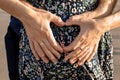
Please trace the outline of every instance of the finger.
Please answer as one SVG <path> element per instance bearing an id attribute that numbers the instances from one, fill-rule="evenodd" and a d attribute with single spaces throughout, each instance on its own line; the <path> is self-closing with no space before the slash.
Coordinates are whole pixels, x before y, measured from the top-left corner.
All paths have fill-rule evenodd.
<path id="1" fill-rule="evenodd" d="M 76 56 L 70 59 L 70 63 L 73 64 L 81 58 L 82 58 L 87 54 L 84 54 L 88 51 L 87 50 L 83 50 L 85 51 L 82 51 Z"/>
<path id="2" fill-rule="evenodd" d="M 45 54 L 39 45 L 39 43 L 35 42 L 34 41 L 35 49 L 36 51 L 42 60 L 46 63 L 50 62 L 49 61 Z"/>
<path id="3" fill-rule="evenodd" d="M 48 39 L 51 45 L 52 47 L 53 45 L 53 48 L 62 53 L 63 51 L 62 47 L 57 43 L 55 39 L 51 30 L 50 30 L 48 35 L 47 33 L 47 41 Z M 48 26 L 49 26 L 49 25 L 48 24 Z"/>
<path id="4" fill-rule="evenodd" d="M 78 53 L 78 55 L 73 57 L 69 60 L 71 64 L 75 63 L 83 54 L 84 53 L 86 52 L 84 51 L 80 51 L 82 52 Z"/>
<path id="5" fill-rule="evenodd" d="M 87 52 L 92 50 L 89 50 L 88 46 L 90 45 L 85 45 L 83 43 L 81 47 L 83 48 L 79 50 L 82 50 L 76 55 L 71 58 L 70 61 L 72 64 L 74 63 L 80 58 L 84 57 L 86 54 L 84 53 L 88 53 Z M 84 45 L 84 46 L 83 47 L 83 45 Z"/>
<path id="6" fill-rule="evenodd" d="M 86 51 L 88 51 L 88 47 L 91 45 L 84 40 L 83 41 L 79 46 L 78 49 L 82 51 L 81 52 L 80 54 L 80 52 L 72 57 L 71 60 L 73 60 L 77 58 L 82 55 L 81 53 L 84 53 Z M 82 40 L 81 39 L 81 41 L 82 41 Z"/>
<path id="7" fill-rule="evenodd" d="M 29 41 L 30 47 L 34 56 L 35 56 L 36 60 L 39 60 L 40 58 L 36 51 L 35 52 L 35 48 L 33 43 L 30 39 Z"/>
<path id="8" fill-rule="evenodd" d="M 48 49 L 59 59 L 61 55 L 60 54 L 59 52 L 54 49 L 48 41 L 49 40 L 45 40 L 43 41 Z"/>
<path id="9" fill-rule="evenodd" d="M 90 55 L 90 52 L 86 51 L 83 56 L 80 57 L 78 61 L 78 65 L 80 66 L 84 64 L 84 63 Z"/>
<path id="10" fill-rule="evenodd" d="M 90 62 L 93 57 L 97 51 L 98 47 L 98 44 L 96 44 L 92 52 L 90 53 L 92 54 L 88 57 L 87 62 Z"/>
<path id="11" fill-rule="evenodd" d="M 65 24 L 60 17 L 59 17 L 54 14 L 52 14 L 52 17 L 51 22 L 52 22 L 57 25 L 60 26 L 66 25 Z"/>
<path id="12" fill-rule="evenodd" d="M 63 50 L 67 52 L 75 50 L 78 46 L 79 48 L 79 45 L 83 43 L 83 39 L 80 39 L 80 36 L 77 36 L 73 41 L 72 43 L 67 46 L 63 47 Z"/>
<path id="13" fill-rule="evenodd" d="M 66 22 L 67 27 L 68 26 L 73 25 L 79 25 L 80 24 L 80 20 L 78 16 L 79 15 L 77 15 L 70 17 Z"/>
<path id="14" fill-rule="evenodd" d="M 78 47 L 75 51 L 73 51 L 66 56 L 65 56 L 64 60 L 66 61 L 71 58 L 78 55 L 81 51 Z"/>
<path id="15" fill-rule="evenodd" d="M 44 43 L 39 42 L 39 44 L 46 55 L 53 63 L 57 63 L 57 60 L 53 54 L 49 51 Z"/>

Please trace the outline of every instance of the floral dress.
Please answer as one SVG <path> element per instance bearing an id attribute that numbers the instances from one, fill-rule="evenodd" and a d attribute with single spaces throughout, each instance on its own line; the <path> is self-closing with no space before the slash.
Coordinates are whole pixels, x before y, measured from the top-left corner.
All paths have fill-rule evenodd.
<path id="1" fill-rule="evenodd" d="M 34 56 L 30 48 L 29 41 L 28 39 L 25 31 L 23 27 L 20 32 L 21 32 L 20 48 L 19 53 L 19 68 L 20 80 L 112 80 L 113 74 L 113 68 L 112 49 L 110 32 L 107 32 L 102 36 L 100 41 L 99 44 L 98 50 L 91 61 L 89 62 L 85 62 L 83 65 L 76 68 L 74 63 L 72 66 L 67 60 L 66 62 L 63 60 L 65 56 L 65 54 L 62 54 L 61 58 L 59 59 L 57 64 L 55 64 L 52 62 L 51 61 L 47 64 L 45 63 L 41 60 L 37 61 Z M 61 17 L 63 21 L 65 21 L 71 16 L 78 14 L 85 13 L 83 12 L 94 10 L 98 6 L 99 0 L 27 0 L 29 3 L 38 8 L 47 10 Z M 80 31 L 80 27 L 79 27 L 75 25 L 67 27 L 65 26 L 61 28 L 51 23 L 50 26 L 53 32 L 53 34 L 55 38 L 58 43 L 62 43 L 66 46 L 70 44 L 78 34 Z"/>

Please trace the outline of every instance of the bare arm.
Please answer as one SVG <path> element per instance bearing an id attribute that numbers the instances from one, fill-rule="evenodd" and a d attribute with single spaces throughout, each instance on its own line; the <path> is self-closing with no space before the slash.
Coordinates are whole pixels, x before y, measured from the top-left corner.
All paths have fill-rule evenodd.
<path id="1" fill-rule="evenodd" d="M 92 19 L 96 19 L 104 17 L 111 14 L 115 5 L 117 1 L 118 0 L 100 0 L 100 2 L 97 8 L 93 11 L 86 12 L 82 14 L 73 16 L 67 20 L 66 24 L 67 26 L 72 25 L 79 25 L 81 30 L 77 37 L 74 40 L 71 44 L 63 48 L 65 52 L 73 51 L 65 57 L 65 60 L 69 60 L 71 64 L 75 63 L 78 59 L 78 64 L 80 65 L 84 63 L 87 60 L 91 60 L 91 55 L 93 58 L 93 56 L 97 49 L 99 41 L 101 36 L 104 32 L 107 27 L 108 29 L 108 26 L 103 25 L 106 27 L 101 26 L 101 24 L 97 23 L 100 24 L 96 27 L 95 28 L 93 22 L 95 21 Z"/>
<path id="2" fill-rule="evenodd" d="M 79 22 L 84 19 L 88 20 L 86 19 L 99 18 L 104 17 L 111 14 L 115 5 L 117 1 L 118 0 L 100 0 L 100 2 L 97 8 L 98 9 L 96 9 L 93 11 L 89 11 L 82 14 L 76 15 L 71 17 L 66 21 L 66 25 L 76 25 L 75 22 Z M 76 49 L 78 46 L 73 42 L 68 46 L 67 46 L 65 50 L 68 51 L 70 51 Z M 73 48 L 74 47 L 76 48 Z"/>
<path id="3" fill-rule="evenodd" d="M 35 7 L 34 7 L 28 2 L 25 0 L 20 0 L 23 4 L 27 6 L 36 11 L 41 11 L 43 9 L 39 9 Z"/>
<path id="4" fill-rule="evenodd" d="M 67 25 L 75 25 L 73 24 L 74 22 L 75 21 L 79 21 L 83 19 L 87 19 L 100 18 L 104 17 L 111 14 L 114 8 L 117 1 L 118 0 L 100 0 L 100 1 L 98 6 L 95 10 L 86 12 L 85 13 L 73 16 L 70 17 L 67 21 Z M 71 50 L 71 49 L 70 48 L 70 50 Z"/>
<path id="5" fill-rule="evenodd" d="M 0 0 L 0 8 L 4 10 L 15 17 L 21 20 L 22 21 L 27 18 L 28 18 L 34 14 L 35 12 L 30 8 L 26 6 L 18 0 Z"/>
<path id="6" fill-rule="evenodd" d="M 66 56 L 65 60 L 68 60 L 69 58 L 71 63 L 72 63 L 76 62 L 78 59 L 78 65 L 82 65 L 85 61 L 90 61 L 93 57 L 95 54 L 97 50 L 99 41 L 101 37 L 101 34 L 102 36 L 105 32 L 115 28 L 120 27 L 120 11 L 118 12 L 117 12 L 106 17 L 97 19 L 84 19 L 80 21 L 74 22 L 73 23 L 77 24 L 75 25 L 80 25 L 81 27 L 81 31 L 77 38 L 76 37 L 76 41 L 74 41 L 74 45 L 76 42 L 76 46 L 78 44 L 80 44 L 80 49 L 78 46 L 77 49 L 74 51 L 70 53 L 73 53 L 73 54 L 67 55 L 69 56 Z M 71 58 L 71 60 L 70 57 L 70 56 L 74 56 L 72 55 L 75 54 L 76 56 Z M 81 52 L 79 51 L 82 50 Z M 81 56 L 83 55 L 84 57 Z M 90 45 L 87 45 L 88 44 Z"/>
<path id="7" fill-rule="evenodd" d="M 106 27 L 107 28 L 111 29 L 110 30 L 115 28 L 120 27 L 120 11 L 117 12 L 107 17 L 99 19 L 98 21 L 100 21 L 97 23 L 102 22 Z"/>
<path id="8" fill-rule="evenodd" d="M 19 19 L 23 24 L 26 31 L 26 33 L 28 37 L 31 49 L 33 53 L 36 58 L 36 59 L 40 59 L 41 58 L 44 62 L 48 63 L 50 59 L 52 62 L 56 63 L 58 58 L 60 58 L 61 55 L 59 54 L 63 52 L 63 49 L 61 47 L 56 41 L 52 33 L 52 31 L 50 27 L 50 22 L 52 22 L 57 25 L 60 26 L 62 26 L 64 24 L 60 17 L 57 16 L 47 11 L 40 9 L 39 10 L 33 7 L 28 4 L 26 4 L 25 2 L 21 2 L 26 0 L 24 0 L 0 0 L 0 8 L 4 10 L 13 16 Z M 39 36 L 41 37 L 38 37 Z"/>
<path id="9" fill-rule="evenodd" d="M 97 18 L 104 17 L 112 13 L 113 10 L 117 1 L 118 0 L 100 0 L 99 4 L 96 10 L 92 11 L 89 15 L 93 18 Z"/>

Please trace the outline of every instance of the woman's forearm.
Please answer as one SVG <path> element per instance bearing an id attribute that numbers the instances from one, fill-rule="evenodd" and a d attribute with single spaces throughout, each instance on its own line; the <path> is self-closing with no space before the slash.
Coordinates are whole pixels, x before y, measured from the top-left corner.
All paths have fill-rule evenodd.
<path id="1" fill-rule="evenodd" d="M 30 15 L 31 17 L 35 12 L 29 7 L 25 5 L 21 2 L 18 0 L 0 0 L 0 8 L 7 12 L 13 16 L 21 20 L 22 21 L 26 19 L 27 17 L 28 19 Z"/>
<path id="2" fill-rule="evenodd" d="M 97 18 L 104 17 L 112 13 L 113 9 L 114 8 L 117 1 L 118 0 L 100 0 L 98 7 L 93 11 L 89 11 L 87 14 L 89 15 L 86 17 L 91 18 Z"/>
<path id="3" fill-rule="evenodd" d="M 39 10 L 35 7 L 34 7 L 29 3 L 25 0 L 20 0 L 23 4 L 29 7 L 34 10 L 38 11 Z"/>

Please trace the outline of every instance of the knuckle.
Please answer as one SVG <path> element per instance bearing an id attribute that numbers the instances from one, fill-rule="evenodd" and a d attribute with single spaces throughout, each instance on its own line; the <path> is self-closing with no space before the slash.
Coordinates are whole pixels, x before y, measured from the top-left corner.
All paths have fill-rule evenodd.
<path id="1" fill-rule="evenodd" d="M 47 11 L 47 15 L 46 13 L 47 19 L 52 19 L 53 18 L 53 14 L 52 13 Z"/>
<path id="2" fill-rule="evenodd" d="M 43 29 L 45 30 L 41 30 L 43 34 L 48 35 L 48 29 Z"/>
<path id="3" fill-rule="evenodd" d="M 48 37 L 50 37 L 50 34 L 48 30 L 46 30 L 45 35 Z"/>
<path id="4" fill-rule="evenodd" d="M 73 52 L 77 54 L 79 53 L 79 48 L 78 48 Z"/>

